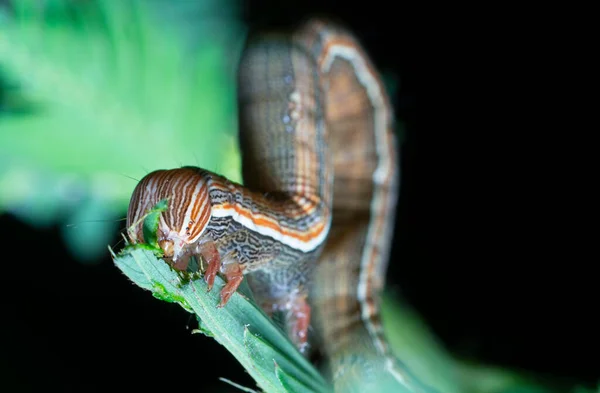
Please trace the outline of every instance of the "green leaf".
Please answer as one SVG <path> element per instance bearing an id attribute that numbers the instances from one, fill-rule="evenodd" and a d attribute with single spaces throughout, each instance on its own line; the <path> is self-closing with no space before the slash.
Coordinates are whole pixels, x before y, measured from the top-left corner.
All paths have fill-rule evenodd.
<path id="1" fill-rule="evenodd" d="M 286 391 L 291 392 L 310 392 L 314 391 L 308 387 L 292 376 L 288 374 L 275 362 L 275 370 L 277 379 L 280 381 L 281 385 Z"/>
<path id="2" fill-rule="evenodd" d="M 159 223 L 161 213 L 167 210 L 167 199 L 163 199 L 150 209 L 145 218 L 143 222 L 143 231 L 144 241 L 149 245 L 157 249 L 160 249 L 158 242 L 157 234 Z"/>
<path id="3" fill-rule="evenodd" d="M 194 275 L 186 277 L 172 269 L 167 263 L 156 257 L 152 251 L 142 245 L 129 245 L 113 258 L 116 266 L 137 285 L 152 292 L 159 299 L 180 304 L 186 310 L 195 314 L 202 322 L 199 330 L 207 332 L 230 351 L 255 380 L 259 387 L 268 393 L 307 393 L 331 392 L 331 388 L 316 369 L 298 351 L 282 330 L 244 293 L 247 289 L 235 293 L 224 308 L 216 308 L 220 301 L 220 291 L 225 283 L 222 278 L 216 277 L 213 289 L 207 293 L 207 285 L 204 280 Z"/>
<path id="4" fill-rule="evenodd" d="M 246 327 L 244 338 L 244 345 L 257 361 L 256 365 L 269 372 L 275 371 L 275 375 L 282 387 L 291 392 L 314 392 L 325 391 L 326 387 L 319 383 L 319 379 L 315 379 L 316 375 L 312 374 L 309 370 L 303 370 L 307 372 L 295 372 L 296 367 L 295 364 L 300 364 L 294 359 L 286 356 L 284 351 L 279 351 L 263 337 L 250 331 L 249 327 Z"/>
<path id="5" fill-rule="evenodd" d="M 214 334 L 206 326 L 199 317 L 195 317 L 198 323 L 198 329 L 194 329 L 191 333 L 196 334 L 200 333 L 212 338 L 214 338 Z M 193 312 L 193 309 L 192 311 L 189 312 Z"/>

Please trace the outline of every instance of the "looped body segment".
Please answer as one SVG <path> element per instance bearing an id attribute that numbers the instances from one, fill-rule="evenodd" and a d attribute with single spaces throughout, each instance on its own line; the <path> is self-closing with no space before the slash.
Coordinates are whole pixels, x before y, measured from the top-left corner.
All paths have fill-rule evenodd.
<path id="1" fill-rule="evenodd" d="M 228 282 L 221 294 L 222 307 L 243 279 L 247 278 L 256 298 L 266 312 L 284 311 L 289 335 L 301 350 L 307 349 L 309 324 L 315 329 L 314 345 L 328 360 L 332 378 L 337 391 L 348 391 L 352 381 L 374 367 L 405 385 L 409 377 L 390 354 L 379 318 L 378 296 L 383 286 L 392 233 L 399 178 L 390 104 L 383 85 L 373 65 L 355 38 L 341 27 L 313 18 L 292 31 L 254 35 L 249 39 L 241 58 L 238 75 L 239 133 L 244 185 L 237 184 L 206 170 L 190 167 L 152 172 L 142 179 L 133 193 L 128 214 L 128 225 L 135 223 L 160 199 L 169 198 L 169 210 L 160 218 L 158 239 L 167 259 L 180 269 L 185 269 L 190 255 L 200 256 L 209 263 L 205 276 L 210 288 L 216 274 L 224 274 Z M 142 227 L 133 229 L 132 242 L 143 242 Z"/>

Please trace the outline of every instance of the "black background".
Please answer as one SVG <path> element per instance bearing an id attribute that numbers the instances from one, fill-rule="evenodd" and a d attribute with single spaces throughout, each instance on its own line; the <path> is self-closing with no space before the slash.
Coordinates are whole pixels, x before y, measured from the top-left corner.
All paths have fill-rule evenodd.
<path id="1" fill-rule="evenodd" d="M 380 70 L 398 75 L 398 93 L 393 97 L 397 116 L 406 127 L 402 149 L 402 190 L 398 208 L 395 240 L 387 284 L 402 295 L 421 315 L 452 352 L 487 362 L 593 386 L 600 378 L 598 362 L 588 360 L 598 353 L 597 278 L 590 267 L 594 259 L 584 251 L 589 237 L 575 218 L 585 221 L 587 211 L 579 212 L 566 178 L 566 148 L 555 145 L 553 133 L 544 129 L 533 119 L 518 119 L 528 101 L 520 98 L 519 82 L 504 74 L 502 68 L 479 58 L 480 45 L 459 49 L 460 43 L 442 37 L 458 26 L 424 32 L 413 8 L 404 4 L 386 8 L 383 2 L 371 1 L 367 11 L 364 5 L 328 1 L 295 3 L 247 1 L 245 18 L 252 27 L 275 23 L 286 25 L 316 12 L 334 16 L 354 30 Z M 202 335 L 189 334 L 195 324 L 179 306 L 158 301 L 132 284 L 114 267 L 108 255 L 97 265 L 87 267 L 72 259 L 61 239 L 58 227 L 38 231 L 8 215 L 1 215 L 0 224 L 4 249 L 0 332 L 2 385 L 19 387 L 18 391 L 56 388 L 60 391 L 90 391 L 118 387 L 151 390 L 160 387 L 188 391 L 199 378 L 207 392 L 222 384 L 215 379 L 224 375 L 250 387 L 254 383 L 222 347 Z M 170 379 L 155 380 L 156 370 L 169 370 Z M 423 121 L 417 126 L 416 86 Z M 156 346 L 154 340 L 169 344 Z M 113 245 L 120 239 L 115 232 Z"/>

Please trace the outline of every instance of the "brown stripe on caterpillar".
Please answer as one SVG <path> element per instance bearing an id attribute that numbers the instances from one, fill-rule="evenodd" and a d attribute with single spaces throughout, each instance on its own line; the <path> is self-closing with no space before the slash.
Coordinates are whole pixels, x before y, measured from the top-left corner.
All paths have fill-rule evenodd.
<path id="1" fill-rule="evenodd" d="M 327 342 L 325 347 L 333 368 L 356 364 L 375 367 L 373 361 L 384 359 L 388 371 L 404 383 L 406 375 L 403 369 L 394 370 L 379 316 L 379 294 L 387 264 L 397 195 L 398 175 L 390 104 L 381 79 L 360 44 L 344 29 L 321 20 L 311 20 L 290 34 L 262 36 L 249 41 L 240 60 L 238 101 L 244 187 L 214 174 L 198 169 L 193 172 L 178 169 L 157 176 L 157 196 L 170 195 L 177 205 L 160 219 L 164 242 L 172 240 L 175 259 L 198 253 L 210 260 L 206 278 L 208 282 L 220 269 L 214 261 L 222 257 L 231 269 L 221 269 L 228 278 L 228 297 L 235 289 L 244 273 L 235 261 L 244 260 L 244 272 L 258 272 L 251 284 L 259 303 L 289 307 L 291 332 L 306 329 L 308 320 L 292 310 L 304 310 L 303 314 L 317 315 L 316 333 Z M 137 189 L 132 199 L 131 218 L 137 218 L 152 206 Z M 195 226 L 186 237 L 180 233 L 190 221 Z M 168 184 L 167 175 L 176 177 L 181 183 L 176 187 Z M 218 234 L 218 250 L 209 237 L 210 231 Z M 305 302 L 307 288 L 311 288 L 310 310 Z M 332 371 L 334 375 L 352 375 L 339 368 Z M 202 178 L 207 183 L 198 188 L 195 176 Z M 296 343 L 303 347 L 302 338 L 292 336 Z M 276 282 L 281 277 L 295 277 L 285 282 Z M 183 242 L 178 252 L 175 241 Z M 241 236 L 226 231 L 240 231 Z M 249 248 L 253 253 L 241 255 Z M 277 248 L 278 252 L 263 251 Z M 348 359 L 362 359 L 357 363 Z"/>

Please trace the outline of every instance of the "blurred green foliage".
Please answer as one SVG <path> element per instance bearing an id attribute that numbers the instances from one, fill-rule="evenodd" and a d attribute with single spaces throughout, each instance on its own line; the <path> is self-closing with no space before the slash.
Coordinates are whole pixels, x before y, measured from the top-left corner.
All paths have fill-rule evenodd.
<path id="1" fill-rule="evenodd" d="M 105 220 L 123 217 L 135 182 L 151 170 L 193 164 L 219 172 L 235 180 L 240 180 L 236 135 L 235 92 L 235 67 L 244 37 L 235 2 L 213 0 L 182 2 L 125 0 L 75 1 L 38 1 L 22 0 L 0 10 L 0 131 L 0 212 L 11 212 L 35 226 L 61 223 L 65 238 L 77 258 L 92 261 L 104 252 L 119 223 Z"/>
<path id="2" fill-rule="evenodd" d="M 582 386 L 573 385 L 573 381 L 567 383 L 551 377 L 543 377 L 485 364 L 474 360 L 461 359 L 451 355 L 443 345 L 425 324 L 418 314 L 405 303 L 401 301 L 398 295 L 388 291 L 385 295 L 383 301 L 382 316 L 384 327 L 391 345 L 397 356 L 404 361 L 411 370 L 423 380 L 443 393 L 600 393 L 600 387 L 590 390 Z"/>

